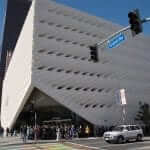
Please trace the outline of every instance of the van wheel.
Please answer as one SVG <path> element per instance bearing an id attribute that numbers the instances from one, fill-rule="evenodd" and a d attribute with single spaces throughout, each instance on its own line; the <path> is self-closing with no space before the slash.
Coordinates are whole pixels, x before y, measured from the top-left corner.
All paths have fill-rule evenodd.
<path id="1" fill-rule="evenodd" d="M 136 141 L 142 141 L 142 135 L 140 134 L 138 135 L 137 136 Z"/>
<path id="2" fill-rule="evenodd" d="M 124 137 L 123 136 L 119 136 L 117 140 L 117 141 L 118 144 L 122 144 L 124 141 Z"/>

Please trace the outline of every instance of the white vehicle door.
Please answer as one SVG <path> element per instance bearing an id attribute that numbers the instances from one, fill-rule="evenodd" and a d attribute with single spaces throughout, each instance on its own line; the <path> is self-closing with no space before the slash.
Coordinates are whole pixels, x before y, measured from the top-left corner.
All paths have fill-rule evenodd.
<path id="1" fill-rule="evenodd" d="M 126 127 L 127 129 L 127 137 L 128 139 L 132 139 L 133 137 L 133 133 L 131 127 L 132 126 L 128 126 Z"/>
<path id="2" fill-rule="evenodd" d="M 135 126 L 130 126 L 130 134 L 132 139 L 136 138 L 137 134 L 135 128 Z"/>
<path id="3" fill-rule="evenodd" d="M 138 133 L 138 130 L 136 126 L 132 126 L 131 129 L 132 127 L 132 134 L 134 138 L 136 138 Z"/>
<path id="4" fill-rule="evenodd" d="M 130 132 L 128 128 L 126 127 L 124 127 L 122 133 L 123 131 L 123 135 L 127 140 L 130 135 Z"/>

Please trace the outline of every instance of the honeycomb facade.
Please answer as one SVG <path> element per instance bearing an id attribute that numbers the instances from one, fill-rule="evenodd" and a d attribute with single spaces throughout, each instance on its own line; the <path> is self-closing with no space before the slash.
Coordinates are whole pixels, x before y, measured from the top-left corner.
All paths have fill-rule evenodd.
<path id="1" fill-rule="evenodd" d="M 116 104 L 116 91 L 122 88 L 126 89 L 127 104 L 126 108 L 128 121 L 134 121 L 134 118 L 138 109 L 138 103 L 141 101 L 149 103 L 150 71 L 150 56 L 149 45 L 150 39 L 140 35 L 134 38 L 135 39 L 130 38 L 130 31 L 125 34 L 131 40 L 128 40 L 119 47 L 112 50 L 107 49 L 99 50 L 99 55 L 100 61 L 97 63 L 93 63 L 90 59 L 89 45 L 94 44 L 104 39 L 109 35 L 117 31 L 123 27 L 113 24 L 107 21 L 67 7 L 48 0 L 38 0 L 33 1 L 18 41 L 4 81 L 2 103 L 2 124 L 5 128 L 13 125 L 29 99 L 35 87 L 57 102 L 95 125 L 110 124 L 116 124 L 121 118 L 122 108 Z"/>

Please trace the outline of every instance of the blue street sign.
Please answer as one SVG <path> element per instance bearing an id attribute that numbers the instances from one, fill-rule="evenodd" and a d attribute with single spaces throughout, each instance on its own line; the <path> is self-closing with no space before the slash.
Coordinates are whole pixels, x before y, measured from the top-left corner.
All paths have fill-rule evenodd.
<path id="1" fill-rule="evenodd" d="M 110 39 L 109 39 L 107 43 L 108 43 L 108 48 L 114 48 L 120 45 L 125 39 L 125 35 L 122 33 L 121 33 L 117 35 Z"/>

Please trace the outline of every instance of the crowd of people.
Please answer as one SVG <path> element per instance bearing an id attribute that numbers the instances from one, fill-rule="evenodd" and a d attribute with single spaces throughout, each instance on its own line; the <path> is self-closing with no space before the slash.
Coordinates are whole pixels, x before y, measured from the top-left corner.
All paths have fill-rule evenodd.
<path id="1" fill-rule="evenodd" d="M 44 139 L 54 139 L 58 140 L 63 139 L 69 139 L 76 138 L 88 135 L 89 137 L 90 133 L 90 128 L 88 126 L 84 129 L 85 131 L 84 133 L 83 128 L 80 124 L 80 126 L 76 126 L 72 124 L 60 124 L 58 125 L 41 125 L 43 126 L 38 125 L 34 126 L 30 126 L 24 125 L 20 127 L 20 134 L 24 142 L 26 142 L 26 139 L 33 140 Z"/>
<path id="2" fill-rule="evenodd" d="M 6 136 L 19 136 L 24 140 L 22 141 L 26 142 L 26 140 L 41 140 L 54 139 L 58 140 L 63 139 L 69 140 L 69 139 L 87 137 L 94 136 L 94 132 L 92 127 L 91 126 L 87 124 L 81 125 L 75 125 L 71 123 L 63 123 L 57 124 L 53 123 L 55 124 L 35 125 L 37 126 L 25 125 L 25 124 L 20 126 L 20 128 L 14 129 L 16 128 L 11 129 L 7 128 L 6 131 Z M 96 129 L 96 136 L 102 136 L 105 131 L 107 130 L 109 130 L 104 127 L 103 127 Z M 0 127 L 0 136 L 4 136 L 4 132 L 3 128 Z"/>
<path id="3" fill-rule="evenodd" d="M 96 128 L 92 128 L 91 126 L 87 124 L 81 125 L 76 125 L 69 123 L 70 124 L 63 123 L 65 124 L 49 124 L 32 126 L 26 125 L 21 125 L 19 129 L 11 129 L 10 131 L 8 127 L 6 130 L 6 136 L 20 136 L 25 144 L 27 140 L 44 140 L 51 139 L 59 141 L 61 139 L 63 139 L 70 140 L 74 138 L 78 138 L 94 136 L 103 136 L 103 134 L 104 132 L 112 129 L 113 127 L 114 126 L 109 127 L 105 126 L 100 126 Z M 146 125 L 148 126 L 142 126 L 142 128 L 145 136 L 146 135 L 150 135 L 150 126 Z M 4 131 L 2 127 L 0 127 L 0 137 L 3 137 Z"/>
<path id="4" fill-rule="evenodd" d="M 4 136 L 3 135 L 4 130 L 2 129 L 4 128 L 0 127 L 0 137 Z"/>
<path id="5" fill-rule="evenodd" d="M 70 139 L 82 137 L 86 137 L 90 136 L 91 132 L 90 128 L 88 125 L 84 126 L 80 125 L 78 126 L 74 126 L 76 125 L 69 123 L 71 124 L 56 124 L 40 125 L 32 126 L 26 125 L 22 125 L 21 124 L 20 129 L 11 129 L 7 128 L 6 131 L 6 136 L 20 136 L 24 143 L 26 143 L 27 140 L 42 140 L 53 139 L 57 141 L 58 141 L 61 139 L 72 140 Z M 4 131 L 3 128 L 0 128 L 0 136 L 2 136 L 4 135 Z"/>

